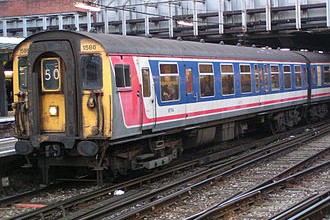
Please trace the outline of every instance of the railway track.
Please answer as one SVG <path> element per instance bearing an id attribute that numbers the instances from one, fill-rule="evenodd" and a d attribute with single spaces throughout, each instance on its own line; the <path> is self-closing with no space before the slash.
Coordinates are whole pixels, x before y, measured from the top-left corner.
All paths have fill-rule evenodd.
<path id="1" fill-rule="evenodd" d="M 296 138 L 289 139 L 272 144 L 261 150 L 257 150 L 244 156 L 219 165 L 209 165 L 197 173 L 160 188 L 151 190 L 147 188 L 141 187 L 137 189 L 128 191 L 122 196 L 113 197 L 108 195 L 119 189 L 128 189 L 135 185 L 140 185 L 151 180 L 147 178 L 158 178 L 154 176 L 146 177 L 142 177 L 143 180 L 135 180 L 103 189 L 80 196 L 52 205 L 15 217 L 15 219 L 33 219 L 41 217 L 55 219 L 53 217 L 65 219 L 93 219 L 105 216 L 111 216 L 111 218 L 126 219 L 134 218 L 150 214 L 150 210 L 154 210 L 158 207 L 162 207 L 166 204 L 170 204 L 178 201 L 178 198 L 189 198 L 194 190 L 213 183 L 213 186 L 219 185 L 221 179 L 244 168 L 263 160 L 288 151 L 297 148 L 301 143 L 312 139 L 323 133 L 329 132 L 326 125 L 316 131 L 311 131 L 295 137 Z M 198 165 L 202 160 L 196 160 L 178 166 L 189 167 Z M 165 171 L 169 173 L 175 173 L 177 169 L 176 169 Z M 230 198 L 233 192 L 223 197 Z M 241 193 L 241 188 L 235 194 Z M 164 175 L 159 172 L 159 176 Z M 77 208 L 80 206 L 86 208 Z M 198 211 L 194 211 L 191 215 Z"/>
<path id="2" fill-rule="evenodd" d="M 109 188 L 109 190 L 122 187 L 124 186 L 125 190 L 136 185 L 140 185 L 146 182 L 171 174 L 175 173 L 188 168 L 202 165 L 210 163 L 214 161 L 223 161 L 220 159 L 238 156 L 242 152 L 262 147 L 270 143 L 294 133 L 302 133 L 305 129 L 303 126 L 287 133 L 279 134 L 264 138 L 251 142 L 251 140 L 241 140 L 233 143 L 229 143 L 227 147 L 223 147 L 216 146 L 208 148 L 198 152 L 196 156 L 193 156 L 189 154 L 184 157 L 182 161 L 188 161 L 169 168 L 160 172 L 150 174 L 136 179 L 130 180 L 125 183 L 119 184 Z M 12 203 L 16 203 L 23 200 L 29 200 L 29 197 L 33 197 L 39 193 L 39 188 L 36 190 L 29 190 L 25 192 L 3 198 L 0 199 L 0 207 L 8 207 Z M 14 138 L 9 138 L 7 139 L 0 140 L 0 152 L 6 151 L 6 142 L 15 143 L 16 139 Z M 40 190 L 44 192 L 46 188 L 42 187 Z M 68 180 L 60 179 L 59 182 L 67 181 Z"/>
<path id="3" fill-rule="evenodd" d="M 302 207 L 306 208 L 311 207 L 311 201 L 321 199 L 321 203 L 323 204 L 328 201 L 330 190 L 329 186 L 324 184 L 329 182 L 330 170 L 329 172 L 330 165 L 329 156 L 328 161 L 284 178 L 276 182 L 265 185 L 243 193 L 232 198 L 227 201 L 220 203 L 213 207 L 203 212 L 188 218 L 189 220 L 206 219 L 217 219 L 222 217 L 226 219 L 264 218 L 275 219 L 287 219 L 294 216 L 302 216 L 306 214 L 306 211 L 302 212 Z M 305 205 L 301 205 L 303 200 Z M 283 212 L 279 214 L 275 214 L 281 212 L 282 210 Z"/>
<path id="4" fill-rule="evenodd" d="M 308 145 L 301 145 L 301 143 L 310 140 L 311 137 L 306 137 L 306 141 L 301 139 L 299 144 L 295 143 L 283 148 L 267 154 L 254 159 L 228 170 L 183 189 L 178 193 L 167 196 L 142 207 L 137 210 L 129 212 L 125 215 L 118 216 L 116 219 L 128 219 L 137 218 L 137 216 L 146 216 L 153 219 L 183 219 L 192 215 L 191 219 L 195 218 L 194 214 L 200 209 L 206 209 L 213 206 L 219 201 L 232 201 L 232 199 L 242 195 L 242 191 L 250 192 L 254 189 L 257 193 L 260 188 L 286 177 L 288 175 L 309 166 L 315 162 L 326 161 L 330 161 L 329 152 L 329 146 L 320 147 L 313 152 L 308 149 Z M 157 206 L 164 208 L 157 212 L 149 212 Z M 199 201 L 205 201 L 201 205 Z M 329 129 L 326 127 L 324 133 Z M 173 198 L 180 198 L 179 201 Z M 288 162 L 292 161 L 291 166 Z M 169 205 L 174 203 L 171 207 Z M 202 210 L 202 213 L 206 210 Z"/>
<path id="5" fill-rule="evenodd" d="M 322 194 L 317 194 L 301 201 L 292 206 L 284 211 L 272 217 L 272 220 L 285 220 L 290 218 L 293 219 L 320 219 L 324 213 L 330 213 L 329 201 L 330 199 L 330 192 L 329 190 Z"/>

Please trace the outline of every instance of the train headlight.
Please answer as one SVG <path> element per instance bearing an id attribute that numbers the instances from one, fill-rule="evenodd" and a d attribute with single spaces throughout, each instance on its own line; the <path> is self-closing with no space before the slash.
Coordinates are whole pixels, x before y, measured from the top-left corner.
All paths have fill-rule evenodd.
<path id="1" fill-rule="evenodd" d="M 59 108 L 58 106 L 50 106 L 49 108 L 49 112 L 50 116 L 58 116 L 58 112 Z"/>

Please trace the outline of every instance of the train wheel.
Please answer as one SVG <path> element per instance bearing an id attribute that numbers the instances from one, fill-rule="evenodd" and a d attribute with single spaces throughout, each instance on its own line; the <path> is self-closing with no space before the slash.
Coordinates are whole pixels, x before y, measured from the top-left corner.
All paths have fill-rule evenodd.
<path id="1" fill-rule="evenodd" d="M 328 114 L 328 105 L 326 104 L 323 104 L 321 105 L 310 106 L 312 107 L 309 109 L 309 114 L 311 122 L 315 122 L 320 120 L 321 119 L 325 118 Z"/>
<path id="2" fill-rule="evenodd" d="M 270 128 L 272 133 L 274 134 L 283 132 L 287 130 L 286 122 L 285 118 L 285 114 L 283 113 L 279 113 L 272 118 L 270 122 Z"/>

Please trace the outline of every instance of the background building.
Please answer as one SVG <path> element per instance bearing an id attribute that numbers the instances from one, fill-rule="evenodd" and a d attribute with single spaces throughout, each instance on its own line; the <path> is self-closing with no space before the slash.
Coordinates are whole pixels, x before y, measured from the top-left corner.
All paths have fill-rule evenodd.
<path id="1" fill-rule="evenodd" d="M 234 44 L 238 43 L 251 45 L 251 44 L 286 47 L 298 49 L 305 48 L 312 50 L 330 50 L 326 43 L 329 35 L 330 19 L 330 0 L 99 0 L 93 1 L 92 6 L 100 6 L 100 11 L 96 12 L 80 9 L 74 6 L 77 1 L 69 0 L 0 0 L 0 36 L 16 36 L 25 37 L 40 31 L 56 29 L 65 29 L 83 31 L 93 31 L 129 35 L 150 35 L 165 38 L 175 38 L 180 37 L 186 40 L 202 40 L 216 42 L 225 41 L 225 43 Z"/>

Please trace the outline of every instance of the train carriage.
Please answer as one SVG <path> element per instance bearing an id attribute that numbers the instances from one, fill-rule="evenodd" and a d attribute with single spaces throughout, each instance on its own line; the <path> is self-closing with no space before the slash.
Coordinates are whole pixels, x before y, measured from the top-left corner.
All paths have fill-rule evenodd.
<path id="1" fill-rule="evenodd" d="M 313 119 L 324 118 L 328 111 L 330 88 L 330 57 L 326 54 L 275 50 L 192 42 L 93 33 L 60 31 L 50 31 L 32 35 L 16 47 L 14 54 L 14 81 L 16 129 L 19 140 L 15 146 L 17 153 L 37 158 L 42 169 L 44 181 L 48 181 L 48 168 L 54 166 L 84 166 L 91 167 L 98 171 L 98 178 L 102 179 L 102 172 L 105 168 L 117 173 L 125 174 L 128 170 L 145 168 L 150 169 L 167 164 L 180 155 L 184 148 L 207 144 L 215 140 L 230 140 L 242 134 L 257 122 L 270 124 L 273 132 L 280 132 L 301 122 L 303 118 L 309 116 Z"/>

